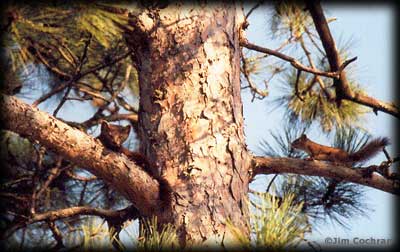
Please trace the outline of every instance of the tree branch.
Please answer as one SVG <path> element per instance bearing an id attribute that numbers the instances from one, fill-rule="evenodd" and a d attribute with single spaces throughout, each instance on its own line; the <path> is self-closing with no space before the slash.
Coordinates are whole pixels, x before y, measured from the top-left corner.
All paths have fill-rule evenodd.
<path id="1" fill-rule="evenodd" d="M 104 218 L 106 219 L 111 218 L 111 219 L 116 218 L 121 218 L 133 215 L 132 218 L 138 218 L 140 213 L 135 212 L 135 210 L 132 206 L 119 210 L 110 210 L 106 209 L 96 208 L 85 206 L 77 206 L 73 207 L 62 209 L 36 214 L 26 223 L 30 224 L 42 221 L 55 221 L 61 219 L 67 218 L 80 215 L 92 215 Z"/>
<path id="2" fill-rule="evenodd" d="M 307 58 L 310 65 L 313 69 L 316 69 L 316 67 L 313 60 L 311 56 L 311 53 L 307 48 L 304 41 L 303 36 L 300 36 L 299 39 L 300 45 L 302 48 Z M 331 94 L 330 94 L 326 88 L 325 84 L 321 77 L 317 75 L 315 75 L 315 79 L 318 83 L 322 91 L 328 100 L 331 100 L 332 98 Z M 296 92 L 298 92 L 297 89 Z M 310 88 L 311 90 L 311 87 Z"/>
<path id="3" fill-rule="evenodd" d="M 37 141 L 42 145 L 51 150 L 55 151 L 66 159 L 79 166 L 86 169 L 96 176 L 106 181 L 135 205 L 141 214 L 146 216 L 149 215 L 158 208 L 159 198 L 159 185 L 157 181 L 124 155 L 105 149 L 103 145 L 99 141 L 79 130 L 73 128 L 48 114 L 20 101 L 14 97 L 4 95 L 0 95 L 0 113 L 4 128 L 15 132 L 32 141 Z"/>
<path id="4" fill-rule="evenodd" d="M 59 92 L 60 92 L 67 87 L 72 84 L 73 81 L 77 81 L 82 78 L 89 74 L 95 73 L 97 71 L 101 70 L 106 67 L 114 64 L 124 59 L 129 56 L 132 52 L 133 51 L 129 50 L 126 53 L 113 59 L 108 62 L 104 63 L 101 63 L 87 70 L 83 71 L 79 73 L 74 76 L 65 75 L 64 78 L 69 81 L 67 81 L 53 88 L 50 92 L 45 94 L 34 102 L 32 106 L 36 106 L 38 105 L 52 96 Z M 52 72 L 56 74 L 58 73 L 56 72 Z"/>
<path id="5" fill-rule="evenodd" d="M 400 194 L 400 186 L 398 182 L 384 178 L 384 177 L 372 172 L 371 176 L 366 177 L 363 168 L 358 169 L 353 169 L 348 167 L 325 162 L 315 161 L 308 161 L 292 158 L 275 158 L 256 156 L 253 159 L 253 176 L 260 174 L 271 174 L 292 173 L 301 175 L 318 176 L 337 179 L 338 180 L 346 181 L 368 186 L 374 188 L 387 192 L 398 195 Z"/>
<path id="6" fill-rule="evenodd" d="M 61 120 L 64 122 L 69 125 L 82 129 L 87 129 L 96 125 L 100 124 L 102 120 L 110 122 L 125 120 L 129 121 L 134 127 L 137 127 L 138 119 L 138 114 L 136 113 L 122 114 L 112 114 L 108 116 L 104 116 L 100 113 L 96 113 L 94 116 L 85 121 L 81 123 L 80 123 L 69 121 Z"/>
<path id="7" fill-rule="evenodd" d="M 249 86 L 253 93 L 253 101 L 254 99 L 256 94 L 260 95 L 260 99 L 262 99 L 268 96 L 268 91 L 266 90 L 264 91 L 259 89 L 252 81 L 250 77 L 249 72 L 247 65 L 246 60 L 244 57 L 242 50 L 241 53 L 241 58 L 243 69 L 243 71 L 242 71 L 249 85 Z"/>
<path id="8" fill-rule="evenodd" d="M 91 33 L 88 38 L 85 42 L 85 44 L 82 55 L 80 58 L 79 63 L 76 68 L 75 71 L 74 76 L 69 82 L 69 84 L 65 93 L 60 102 L 56 108 L 53 113 L 53 117 L 54 115 L 55 117 L 61 108 L 65 103 L 66 102 L 70 92 L 72 88 L 75 83 L 73 83 L 77 80 L 75 78 L 80 76 L 81 71 L 84 64 L 87 59 L 87 53 L 92 37 Z"/>
<path id="9" fill-rule="evenodd" d="M 65 248 L 65 246 L 63 242 L 63 236 L 61 232 L 58 228 L 54 222 L 55 221 L 48 221 L 47 223 L 51 231 L 56 242 L 56 246 L 53 248 L 58 250 L 64 248 Z"/>
<path id="10" fill-rule="evenodd" d="M 334 72 L 339 71 L 339 78 L 334 81 L 336 92 L 336 100 L 339 105 L 342 99 L 349 100 L 369 107 L 375 111 L 381 111 L 392 115 L 400 119 L 400 111 L 399 107 L 391 103 L 386 103 L 364 94 L 351 90 L 345 72 L 340 70 L 346 64 L 350 63 L 349 61 L 345 61 L 345 63 L 341 65 L 340 57 L 336 47 L 335 42 L 332 36 L 326 19 L 319 1 L 314 1 L 306 0 L 306 6 L 311 15 L 325 51 L 332 71 Z"/>
<path id="11" fill-rule="evenodd" d="M 260 0 L 262 1 L 258 1 L 257 4 L 252 7 L 245 16 L 246 20 L 247 20 L 254 10 L 261 6 L 265 1 L 266 0 Z"/>
<path id="12" fill-rule="evenodd" d="M 19 222 L 11 227 L 3 234 L 1 238 L 6 238 L 13 234 L 17 230 L 31 224 L 44 221 L 48 223 L 54 222 L 54 221 L 71 217 L 81 215 L 91 215 L 101 217 L 105 219 L 112 220 L 116 221 L 119 220 L 135 219 L 141 216 L 141 215 L 133 205 L 120 210 L 110 210 L 106 209 L 96 208 L 85 206 L 79 206 L 56 210 L 40 213 L 35 214 L 24 222 Z"/>
<path id="13" fill-rule="evenodd" d="M 327 72 L 312 68 L 304 65 L 294 58 L 274 50 L 258 46 L 242 39 L 240 42 L 240 45 L 249 49 L 263 53 L 269 54 L 279 58 L 283 60 L 287 61 L 292 64 L 291 65 L 297 69 L 317 75 L 323 76 L 336 79 L 339 78 L 340 75 L 343 69 L 350 63 L 355 60 L 354 58 L 348 61 L 346 61 L 347 64 L 343 66 L 338 67 L 338 69 L 331 72 Z"/>

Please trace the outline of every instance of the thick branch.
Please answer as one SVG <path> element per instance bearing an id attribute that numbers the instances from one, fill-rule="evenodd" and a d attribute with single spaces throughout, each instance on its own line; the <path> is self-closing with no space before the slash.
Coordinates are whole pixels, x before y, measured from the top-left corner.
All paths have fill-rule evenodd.
<path id="1" fill-rule="evenodd" d="M 260 174 L 271 174 L 290 173 L 302 175 L 327 177 L 368 186 L 390 193 L 399 195 L 400 191 L 399 184 L 392 180 L 387 179 L 373 172 L 370 176 L 365 176 L 361 169 L 352 169 L 347 167 L 319 161 L 308 161 L 292 158 L 278 158 L 262 157 L 258 156 L 253 158 L 253 176 Z"/>
<path id="2" fill-rule="evenodd" d="M 334 82 L 336 90 L 336 98 L 339 105 L 341 99 L 349 100 L 369 107 L 377 111 L 381 111 L 392 115 L 400 119 L 400 109 L 395 105 L 390 103 L 386 103 L 364 94 L 351 90 L 345 72 L 340 70 L 341 66 L 341 62 L 339 54 L 336 47 L 335 42 L 332 36 L 326 19 L 319 1 L 311 1 L 309 0 L 305 2 L 308 10 L 309 10 L 327 56 L 330 67 L 333 72 L 339 71 L 340 73 L 339 79 Z"/>
<path id="3" fill-rule="evenodd" d="M 42 145 L 56 152 L 61 155 L 66 159 L 79 166 L 86 169 L 98 177 L 106 181 L 135 205 L 142 215 L 146 215 L 151 214 L 158 204 L 159 187 L 158 182 L 125 156 L 108 150 L 97 140 L 81 131 L 73 128 L 46 113 L 20 101 L 14 97 L 0 95 L 0 113 L 4 128 L 15 132 L 32 141 L 37 141 Z"/>
<path id="4" fill-rule="evenodd" d="M 400 119 L 400 111 L 399 107 L 392 103 L 389 103 L 383 102 L 373 97 L 357 92 L 353 92 L 353 96 L 345 96 L 344 99 L 352 101 L 359 104 L 364 105 L 373 109 L 374 112 L 381 111 L 392 115 Z"/>

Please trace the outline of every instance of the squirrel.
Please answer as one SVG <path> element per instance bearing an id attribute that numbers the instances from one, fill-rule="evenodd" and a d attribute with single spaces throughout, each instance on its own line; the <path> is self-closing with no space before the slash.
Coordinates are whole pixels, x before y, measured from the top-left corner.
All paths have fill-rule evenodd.
<path id="1" fill-rule="evenodd" d="M 377 138 L 370 141 L 363 147 L 359 150 L 353 153 L 349 153 L 339 148 L 335 148 L 319 144 L 308 139 L 306 135 L 302 133 L 301 137 L 292 142 L 291 147 L 302 150 L 308 153 L 310 157 L 307 159 L 312 160 L 317 160 L 330 161 L 336 163 L 353 163 L 361 161 L 365 161 L 371 158 L 377 154 L 382 148 L 390 144 L 388 138 Z"/>
<path id="2" fill-rule="evenodd" d="M 158 181 L 159 185 L 159 200 L 161 201 L 160 208 L 163 209 L 166 207 L 170 206 L 171 200 L 172 190 L 170 185 L 166 179 L 159 174 L 157 170 L 153 169 L 147 159 L 144 155 L 138 152 L 132 151 L 122 146 L 123 143 L 128 139 L 131 127 L 130 125 L 125 126 L 113 125 L 108 123 L 107 121 L 103 120 L 101 123 L 101 130 L 100 134 L 97 138 L 102 142 L 105 147 L 113 151 L 126 155 L 130 160 L 134 162 L 139 166 L 154 179 Z"/>

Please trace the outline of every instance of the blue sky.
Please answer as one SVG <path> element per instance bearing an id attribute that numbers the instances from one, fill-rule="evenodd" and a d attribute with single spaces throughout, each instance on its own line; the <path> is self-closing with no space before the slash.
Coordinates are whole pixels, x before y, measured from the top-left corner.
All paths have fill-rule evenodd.
<path id="1" fill-rule="evenodd" d="M 384 101 L 393 101 L 394 97 L 393 59 L 394 29 L 393 24 L 395 13 L 389 6 L 381 5 L 372 6 L 366 5 L 329 5 L 323 7 L 328 17 L 334 17 L 338 19 L 329 25 L 335 40 L 352 38 L 353 42 L 350 57 L 357 56 L 357 60 L 353 67 L 353 74 L 369 94 Z M 392 203 L 395 196 L 373 189 L 368 189 L 367 200 L 371 209 L 373 209 L 368 218 L 362 217 L 349 221 L 349 230 L 328 223 L 311 235 L 309 239 L 318 241 L 322 245 L 326 237 L 352 238 L 356 237 L 367 238 L 372 237 L 386 239 L 393 237 L 393 220 Z M 280 126 L 282 111 L 278 110 L 268 111 L 268 98 L 262 101 L 250 102 L 251 97 L 246 91 L 243 96 L 247 143 L 250 150 L 258 151 L 259 138 L 270 139 L 269 130 L 277 130 Z M 269 48 L 276 48 L 280 44 L 273 41 L 267 35 L 269 26 L 267 26 L 269 6 L 265 6 L 256 10 L 249 19 L 250 26 L 247 31 L 247 37 L 249 41 Z M 394 130 L 391 126 L 394 119 L 388 115 L 381 113 L 376 116 L 371 113 L 365 119 L 365 127 L 374 136 L 388 136 L 394 139 Z M 380 155 L 369 162 L 378 163 L 384 160 L 384 156 Z M 261 180 L 255 182 L 254 188 L 261 188 L 265 181 Z M 269 84 L 271 97 L 274 92 L 274 82 Z M 328 144 L 327 139 L 321 135 L 320 142 Z M 393 154 L 393 146 L 390 149 Z"/>

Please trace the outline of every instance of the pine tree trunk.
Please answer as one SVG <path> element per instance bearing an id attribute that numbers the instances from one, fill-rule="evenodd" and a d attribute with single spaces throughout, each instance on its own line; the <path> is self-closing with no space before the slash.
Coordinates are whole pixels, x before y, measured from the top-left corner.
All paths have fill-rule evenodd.
<path id="1" fill-rule="evenodd" d="M 152 165 L 169 183 L 173 191 L 170 206 L 161 209 L 157 214 L 161 223 L 170 222 L 177 227 L 181 242 L 190 241 L 219 245 L 226 245 L 230 235 L 225 221 L 229 220 L 246 234 L 249 233 L 247 208 L 246 203 L 249 179 L 250 158 L 246 148 L 243 130 L 242 104 L 240 97 L 239 52 L 239 27 L 242 14 L 234 4 L 217 4 L 205 6 L 186 6 L 170 4 L 167 8 L 156 11 L 147 11 L 131 20 L 135 30 L 127 36 L 128 44 L 135 50 L 135 60 L 139 72 L 140 88 L 140 103 L 138 135 L 141 141 L 141 149 Z"/>

